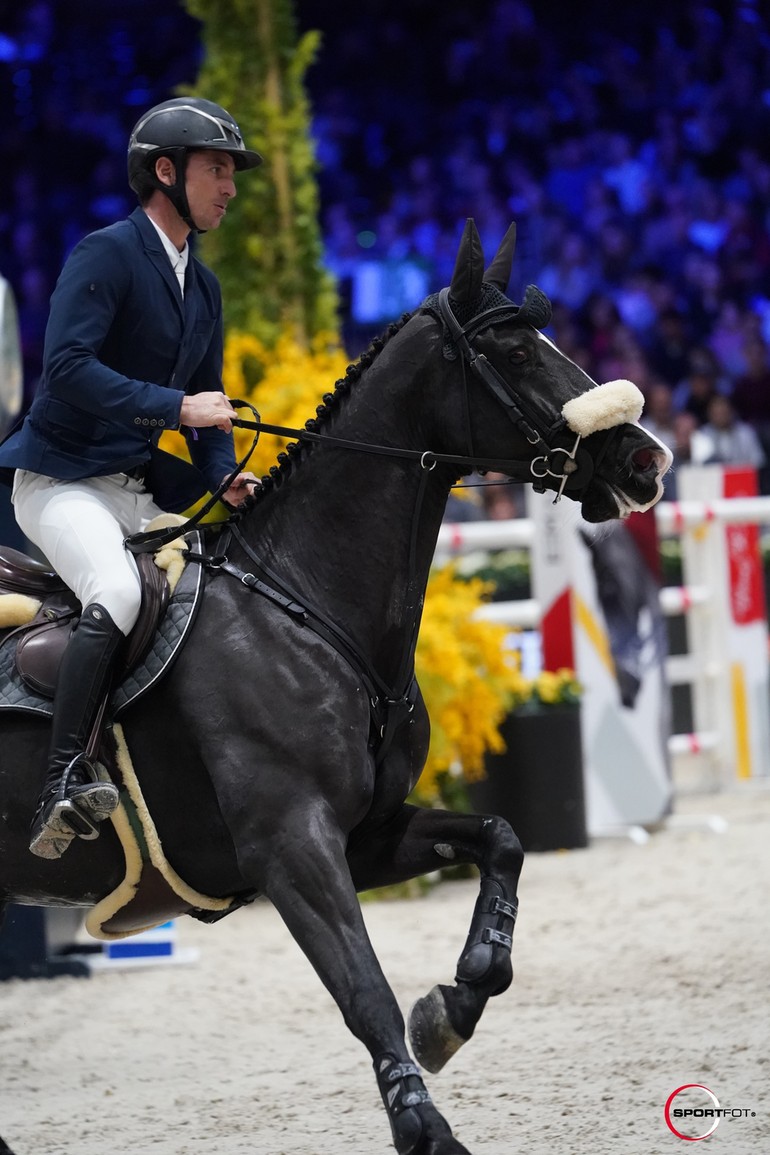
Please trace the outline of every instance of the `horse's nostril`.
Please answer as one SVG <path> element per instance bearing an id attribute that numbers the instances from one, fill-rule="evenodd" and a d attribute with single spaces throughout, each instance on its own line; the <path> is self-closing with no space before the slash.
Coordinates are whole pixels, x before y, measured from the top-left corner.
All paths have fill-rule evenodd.
<path id="1" fill-rule="evenodd" d="M 641 448 L 634 452 L 632 456 L 632 462 L 635 467 L 642 471 L 646 471 L 657 462 L 654 452 L 647 448 Z"/>

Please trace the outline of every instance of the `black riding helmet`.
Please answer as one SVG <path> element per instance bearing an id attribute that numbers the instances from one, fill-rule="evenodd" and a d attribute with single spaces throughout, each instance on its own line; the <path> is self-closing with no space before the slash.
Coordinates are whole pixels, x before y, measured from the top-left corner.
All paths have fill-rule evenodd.
<path id="1" fill-rule="evenodd" d="M 191 149 L 212 149 L 227 152 L 232 158 L 238 171 L 254 168 L 263 161 L 257 152 L 246 149 L 238 125 L 227 111 L 215 103 L 196 97 L 181 97 L 166 101 L 153 107 L 142 116 L 131 132 L 128 149 L 128 177 L 130 186 L 142 201 L 151 189 L 160 189 L 172 202 L 182 218 L 192 229 L 197 228 L 191 218 L 185 188 L 186 157 Z M 175 164 L 176 180 L 171 187 L 160 182 L 155 173 L 155 161 L 160 156 L 168 156 Z"/>

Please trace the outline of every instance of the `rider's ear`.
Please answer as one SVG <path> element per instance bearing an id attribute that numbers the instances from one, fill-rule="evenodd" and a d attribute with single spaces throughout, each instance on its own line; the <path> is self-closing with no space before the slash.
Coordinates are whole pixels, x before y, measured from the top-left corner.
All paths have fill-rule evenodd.
<path id="1" fill-rule="evenodd" d="M 516 242 L 516 224 L 512 223 L 506 233 L 493 260 L 483 275 L 484 282 L 490 283 L 502 291 L 506 291 L 510 278 Z"/>
<path id="2" fill-rule="evenodd" d="M 480 295 L 483 276 L 484 258 L 479 233 L 472 218 L 468 218 L 459 247 L 449 292 L 451 299 L 455 302 L 469 302 L 475 300 Z"/>
<path id="3" fill-rule="evenodd" d="M 176 169 L 171 159 L 166 156 L 161 156 L 157 158 L 155 165 L 155 172 L 158 179 L 161 183 L 169 187 L 173 186 L 176 180 Z"/>

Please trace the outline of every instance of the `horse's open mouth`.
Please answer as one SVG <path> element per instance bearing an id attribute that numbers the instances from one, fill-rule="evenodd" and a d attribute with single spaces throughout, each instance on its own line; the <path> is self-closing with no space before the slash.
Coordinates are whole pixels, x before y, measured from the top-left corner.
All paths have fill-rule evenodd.
<path id="1" fill-rule="evenodd" d="M 634 512 L 644 512 L 651 508 L 659 499 L 662 494 L 662 474 L 658 473 L 655 478 L 655 490 L 647 500 L 641 500 L 631 497 L 616 485 L 609 482 L 605 483 L 617 505 L 619 518 L 624 519 Z"/>
<path id="2" fill-rule="evenodd" d="M 618 511 L 618 518 L 624 520 L 629 517 L 631 513 L 636 511 L 634 504 L 630 503 L 624 494 L 614 486 L 610 485 L 608 487 L 617 505 Z"/>
<path id="3" fill-rule="evenodd" d="M 663 444 L 653 447 L 643 446 L 634 451 L 630 459 L 629 483 L 639 491 L 636 496 L 632 496 L 614 482 L 604 479 L 604 484 L 617 505 L 617 516 L 621 519 L 626 519 L 631 513 L 648 511 L 663 495 L 663 477 L 672 463 L 672 454 Z M 650 492 L 648 497 L 644 491 Z"/>
<path id="4" fill-rule="evenodd" d="M 625 520 L 632 512 L 642 512 L 649 508 L 653 501 L 642 504 L 631 499 L 614 485 L 609 485 L 608 487 L 617 504 L 618 510 L 618 517 Z"/>
<path id="5" fill-rule="evenodd" d="M 662 491 L 661 479 L 659 475 L 655 480 L 650 479 L 650 487 L 645 495 L 636 497 L 631 496 L 616 484 L 603 477 L 595 479 L 582 503 L 582 514 L 586 521 L 594 523 L 617 519 L 625 521 L 632 513 L 648 511 L 657 501 Z"/>

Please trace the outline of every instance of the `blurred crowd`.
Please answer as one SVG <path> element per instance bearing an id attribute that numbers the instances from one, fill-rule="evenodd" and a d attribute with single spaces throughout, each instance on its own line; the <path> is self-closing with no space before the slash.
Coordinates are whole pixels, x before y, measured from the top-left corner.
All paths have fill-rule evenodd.
<path id="1" fill-rule="evenodd" d="M 430 288 L 447 283 L 464 217 L 475 216 L 489 254 L 513 218 L 519 227 L 514 293 L 534 280 L 554 301 L 553 335 L 560 347 L 600 381 L 629 377 L 646 393 L 646 422 L 673 450 L 677 460 L 743 462 L 761 467 L 763 490 L 770 493 L 766 463 L 770 457 L 770 25 L 767 7 L 748 2 L 608 6 L 588 3 L 569 15 L 564 5 L 496 0 L 482 22 L 472 11 L 417 2 L 408 25 L 394 17 L 384 25 L 378 55 L 367 54 L 366 31 L 347 29 L 336 38 L 314 97 L 328 260 L 348 289 L 352 322 L 388 312 L 372 305 L 373 265 L 380 264 L 379 284 L 408 286 L 420 267 Z"/>
<path id="2" fill-rule="evenodd" d="M 465 4 L 413 0 L 401 10 L 380 0 L 297 0 L 299 27 L 323 30 L 321 53 L 308 74 L 327 260 L 340 282 L 346 343 L 353 354 L 388 321 L 449 280 L 464 218 L 474 216 L 490 256 L 512 219 L 519 227 L 512 296 L 535 281 L 555 304 L 551 333 L 561 348 L 600 381 L 629 377 L 645 392 L 647 424 L 672 447 L 677 461 L 730 461 L 758 466 L 764 492 L 770 492 L 770 9 L 760 0 L 677 0 L 613 6 L 594 0 L 576 6 L 555 0 L 478 0 Z M 10 280 L 19 299 L 28 383 L 35 384 L 49 294 L 64 257 L 80 234 L 122 215 L 133 206 L 125 184 L 125 140 L 138 111 L 195 78 L 199 50 L 196 25 L 174 5 L 152 6 L 144 0 L 108 5 L 33 0 L 0 29 L 0 54 L 8 115 L 0 127 L 8 177 L 0 192 L 0 271 Z"/>
<path id="3" fill-rule="evenodd" d="M 175 85 L 194 81 L 200 58 L 198 25 L 174 4 L 152 5 L 142 0 L 120 0 L 106 5 L 77 0 L 31 0 L 0 8 L 0 96 L 5 114 L 0 119 L 0 149 L 4 162 L 4 178 L 0 183 L 0 270 L 15 294 L 20 320 L 26 395 L 29 400 L 39 377 L 49 298 L 67 254 L 83 235 L 127 215 L 137 202 L 126 181 L 126 148 L 131 127 L 145 108 L 174 94 Z"/>

